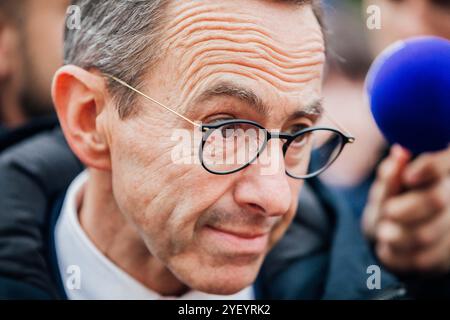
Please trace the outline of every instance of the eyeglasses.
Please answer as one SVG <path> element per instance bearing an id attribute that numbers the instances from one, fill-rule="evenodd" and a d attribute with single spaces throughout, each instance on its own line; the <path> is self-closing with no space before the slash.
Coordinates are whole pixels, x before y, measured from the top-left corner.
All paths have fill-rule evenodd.
<path id="1" fill-rule="evenodd" d="M 222 175 L 231 174 L 241 170 L 258 160 L 272 138 L 284 140 L 282 148 L 286 174 L 294 179 L 307 179 L 315 177 L 327 169 L 339 156 L 347 143 L 353 143 L 355 138 L 334 128 L 322 127 L 309 127 L 293 133 L 277 132 L 271 132 L 256 122 L 238 119 L 223 120 L 210 124 L 200 124 L 195 122 L 152 98 L 114 76 L 107 74 L 104 75 L 126 87 L 188 122 L 202 131 L 202 139 L 199 151 L 200 162 L 204 169 L 213 174 Z M 338 127 L 340 126 L 330 119 Z"/>

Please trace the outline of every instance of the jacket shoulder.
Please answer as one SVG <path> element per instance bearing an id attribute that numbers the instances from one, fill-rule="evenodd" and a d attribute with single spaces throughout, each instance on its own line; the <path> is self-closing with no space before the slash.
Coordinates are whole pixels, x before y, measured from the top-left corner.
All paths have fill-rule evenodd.
<path id="1" fill-rule="evenodd" d="M 51 209 L 58 195 L 60 195 L 83 168 L 81 164 L 69 149 L 60 129 L 44 132 L 9 148 L 0 155 L 0 279 L 15 289 L 9 293 L 17 292 L 19 287 L 17 283 L 37 288 L 46 292 L 55 292 L 52 272 L 48 257 L 50 249 L 49 233 L 50 229 Z"/>

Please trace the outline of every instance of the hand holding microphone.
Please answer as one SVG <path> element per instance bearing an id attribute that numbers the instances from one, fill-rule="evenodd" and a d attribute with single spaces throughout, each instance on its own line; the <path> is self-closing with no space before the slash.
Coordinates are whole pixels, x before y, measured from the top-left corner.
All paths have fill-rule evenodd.
<path id="1" fill-rule="evenodd" d="M 433 37 L 422 37 L 398 43 L 388 49 L 374 64 L 368 76 L 367 85 L 373 115 L 377 124 L 389 142 L 394 145 L 389 156 L 385 159 L 379 168 L 377 178 L 371 189 L 369 200 L 364 213 L 363 224 L 365 233 L 374 240 L 378 257 L 389 268 L 399 271 L 446 272 L 450 271 L 450 83 L 450 41 Z"/>

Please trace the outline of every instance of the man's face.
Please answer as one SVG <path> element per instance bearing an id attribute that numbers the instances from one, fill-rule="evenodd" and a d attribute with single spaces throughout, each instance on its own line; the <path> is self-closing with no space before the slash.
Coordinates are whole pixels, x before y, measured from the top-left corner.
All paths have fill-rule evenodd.
<path id="1" fill-rule="evenodd" d="M 268 250 L 284 233 L 295 213 L 302 181 L 290 178 L 285 174 L 281 151 L 271 155 L 270 161 L 277 161 L 277 170 L 271 174 L 261 174 L 260 165 L 256 164 L 236 173 L 222 176 L 210 174 L 198 164 L 174 164 L 170 156 L 177 143 L 171 139 L 174 130 L 183 128 L 192 132 L 198 129 L 156 105 L 140 100 L 141 108 L 139 115 L 121 121 L 113 107 L 107 110 L 106 130 L 112 156 L 112 185 L 115 198 L 121 211 L 133 222 L 151 253 L 164 263 L 177 278 L 192 288 L 216 294 L 229 294 L 239 291 L 252 283 Z M 149 74 L 143 92 L 192 119 L 207 123 L 222 119 L 236 118 L 254 120 L 267 128 L 288 131 L 299 126 L 313 126 L 313 121 L 298 112 L 321 98 L 321 81 L 324 58 L 324 46 L 321 29 L 310 7 L 255 0 L 211 1 L 176 1 L 169 9 L 170 17 L 165 39 L 164 58 Z M 221 82 L 253 92 L 268 108 L 264 114 L 249 102 L 227 94 L 212 95 L 202 99 L 197 98 Z"/>
<path id="2" fill-rule="evenodd" d="M 23 18 L 23 23 L 19 26 L 19 31 L 21 38 L 21 46 L 17 54 L 22 58 L 22 69 L 21 90 L 20 94 L 21 104 L 27 116 L 34 116 L 47 113 L 53 110 L 50 92 L 52 79 L 55 72 L 62 63 L 63 37 L 65 14 L 69 1 L 65 0 L 30 0 L 25 2 Z"/>
<path id="3" fill-rule="evenodd" d="M 378 53 L 392 43 L 396 41 L 410 37 L 422 35 L 434 35 L 450 39 L 450 5 L 447 0 L 367 0 L 366 4 L 376 4 L 380 6 L 382 19 L 382 29 L 376 32 L 375 45 L 375 51 Z"/>

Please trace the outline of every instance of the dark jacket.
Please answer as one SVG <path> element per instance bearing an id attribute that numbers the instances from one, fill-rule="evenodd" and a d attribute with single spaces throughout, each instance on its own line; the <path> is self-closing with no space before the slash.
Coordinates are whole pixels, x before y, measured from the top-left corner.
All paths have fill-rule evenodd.
<path id="1" fill-rule="evenodd" d="M 53 232 L 51 226 L 51 212 L 54 205 L 71 182 L 84 167 L 69 149 L 62 134 L 61 130 L 57 128 L 52 130 L 43 130 L 44 132 L 29 139 L 18 145 L 9 147 L 0 157 L 0 298 L 24 298 L 37 299 L 56 298 L 62 296 L 56 286 L 56 279 L 51 257 L 53 256 L 52 244 L 50 236 Z"/>
<path id="2" fill-rule="evenodd" d="M 58 118 L 54 115 L 49 115 L 36 118 L 23 125 L 13 129 L 10 129 L 0 126 L 0 153 L 10 147 L 18 144 L 22 141 L 28 139 L 33 136 L 42 132 L 51 130 L 58 127 Z"/>

